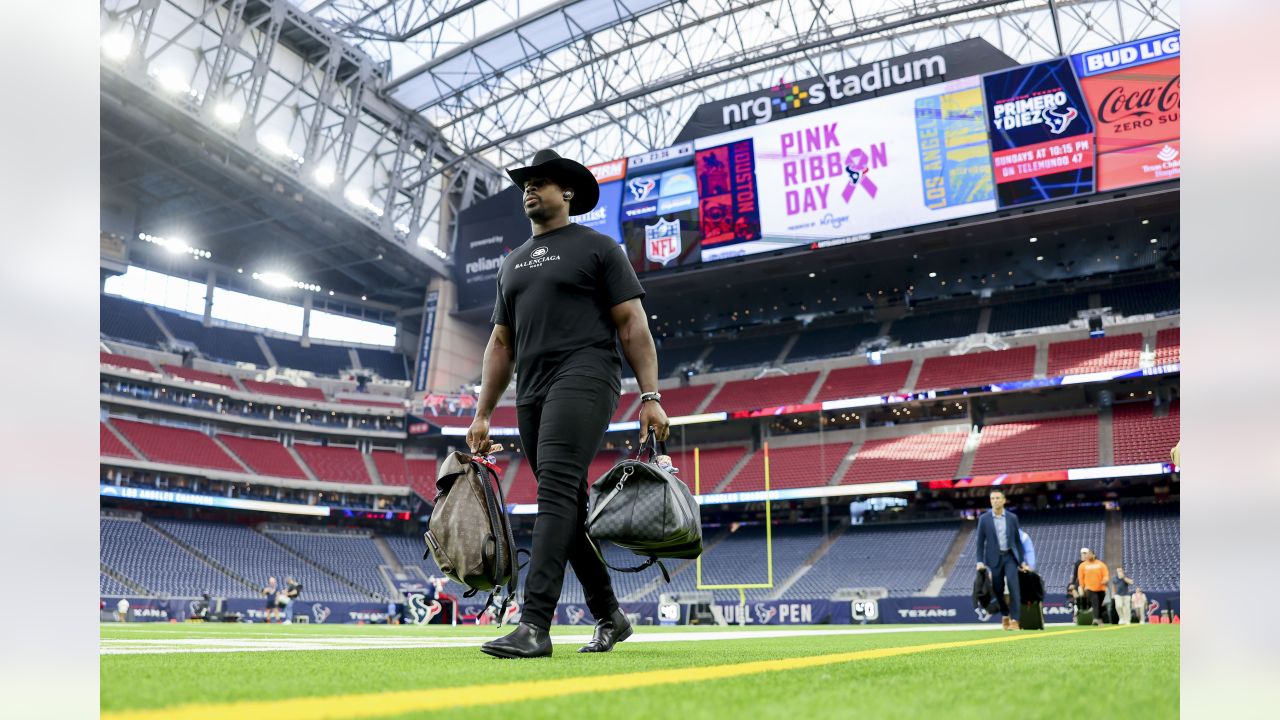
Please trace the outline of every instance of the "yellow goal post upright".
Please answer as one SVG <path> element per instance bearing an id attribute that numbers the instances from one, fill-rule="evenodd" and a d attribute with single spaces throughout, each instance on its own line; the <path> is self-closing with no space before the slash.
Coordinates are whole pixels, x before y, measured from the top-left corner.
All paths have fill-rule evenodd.
<path id="1" fill-rule="evenodd" d="M 739 624 L 746 625 L 746 606 L 745 589 L 772 589 L 774 585 L 773 566 L 769 450 L 767 441 L 762 444 L 764 468 L 764 491 L 766 538 L 766 553 L 767 583 L 715 584 L 704 584 L 702 577 L 702 559 L 701 554 L 696 561 L 696 589 L 701 590 L 738 590 L 740 602 L 738 616 Z M 694 447 L 694 492 L 697 497 L 702 497 L 700 482 L 700 448 Z"/>

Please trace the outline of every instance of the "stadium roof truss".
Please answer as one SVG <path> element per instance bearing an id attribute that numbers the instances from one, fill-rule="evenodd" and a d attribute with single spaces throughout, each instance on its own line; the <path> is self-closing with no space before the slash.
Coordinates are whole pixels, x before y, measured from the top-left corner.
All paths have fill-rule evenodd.
<path id="1" fill-rule="evenodd" d="M 670 145 L 697 105 L 774 86 L 781 80 L 804 78 L 979 36 L 1019 62 L 1032 62 L 1179 28 L 1178 0 L 562 0 L 305 0 L 300 6 L 328 28 L 356 44 L 382 64 L 385 95 L 422 114 L 456 152 L 482 157 L 496 166 L 518 165 L 544 146 L 591 163 Z"/>
<path id="2" fill-rule="evenodd" d="M 293 177 L 386 240 L 397 245 L 441 275 L 447 271 L 440 227 L 476 196 L 496 191 L 504 179 L 497 169 L 477 157 L 454 152 L 441 134 L 421 117 L 382 95 L 384 67 L 308 14 L 281 0 L 102 0 L 103 79 L 127 81 L 161 99 L 278 173 Z"/>
<path id="3" fill-rule="evenodd" d="M 436 272 L 445 273 L 452 217 L 476 198 L 496 192 L 505 182 L 499 168 L 521 164 L 543 146 L 590 164 L 669 145 L 698 105 L 800 79 L 979 36 L 1024 64 L 1179 28 L 1178 0 L 427 0 L 101 0 L 104 72 L 145 88 L 275 169 L 289 174 L 386 239 L 410 251 Z"/>

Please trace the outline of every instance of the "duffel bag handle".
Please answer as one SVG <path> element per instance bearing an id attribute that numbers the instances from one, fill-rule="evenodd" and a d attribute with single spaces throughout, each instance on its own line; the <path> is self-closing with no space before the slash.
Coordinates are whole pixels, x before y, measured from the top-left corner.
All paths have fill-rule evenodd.
<path id="1" fill-rule="evenodd" d="M 668 455 L 664 441 L 657 440 L 654 426 L 650 425 L 648 428 L 648 433 L 644 444 L 638 449 L 636 460 L 644 460 L 643 456 L 646 449 L 650 452 L 647 461 L 651 462 L 658 455 Z"/>

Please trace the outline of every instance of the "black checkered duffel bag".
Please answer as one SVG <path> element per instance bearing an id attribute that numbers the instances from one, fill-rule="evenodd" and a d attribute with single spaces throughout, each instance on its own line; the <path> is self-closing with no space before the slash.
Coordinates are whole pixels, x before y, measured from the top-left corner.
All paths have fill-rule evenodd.
<path id="1" fill-rule="evenodd" d="M 655 450 L 655 433 L 651 427 L 647 440 L 635 459 L 625 459 L 591 485 L 586 533 L 600 555 L 598 544 L 605 540 L 647 558 L 646 563 L 630 568 L 618 568 L 601 559 L 609 567 L 620 572 L 638 572 L 656 563 L 669 583 L 671 578 L 660 558 L 694 559 L 702 554 L 702 532 L 699 507 L 688 487 L 670 472 L 654 462 L 656 457 L 666 455 L 665 443 L 659 441 Z"/>

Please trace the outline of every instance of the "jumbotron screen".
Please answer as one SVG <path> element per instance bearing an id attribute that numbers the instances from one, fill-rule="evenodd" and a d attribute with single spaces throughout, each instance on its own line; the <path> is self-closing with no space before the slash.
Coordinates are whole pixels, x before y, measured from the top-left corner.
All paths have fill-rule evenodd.
<path id="1" fill-rule="evenodd" d="M 590 167 L 602 185 L 599 207 L 573 220 L 595 228 L 624 245 L 635 270 L 644 273 L 793 248 L 818 248 L 864 239 L 871 234 L 978 215 L 1005 208 L 1180 178 L 1180 32 L 1174 32 L 1063 58 L 960 77 L 946 74 L 946 59 L 959 57 L 951 45 L 937 50 L 937 57 L 893 59 L 859 77 L 862 93 L 817 110 L 800 84 L 778 88 L 779 97 L 743 100 L 753 109 L 763 101 L 772 109 L 745 126 L 692 139 L 674 146 Z M 896 86 L 892 73 L 913 63 L 928 63 L 942 73 Z M 715 105 L 728 118 L 737 107 L 728 99 Z M 493 226 L 493 211 L 472 216 Z M 476 258 L 458 258 L 462 267 L 477 267 Z M 822 88 L 827 95 L 841 89 L 829 83 Z M 460 238 L 475 236 L 460 225 Z M 479 241 L 496 234 L 487 228 Z M 516 204 L 502 212 L 520 213 Z"/>

